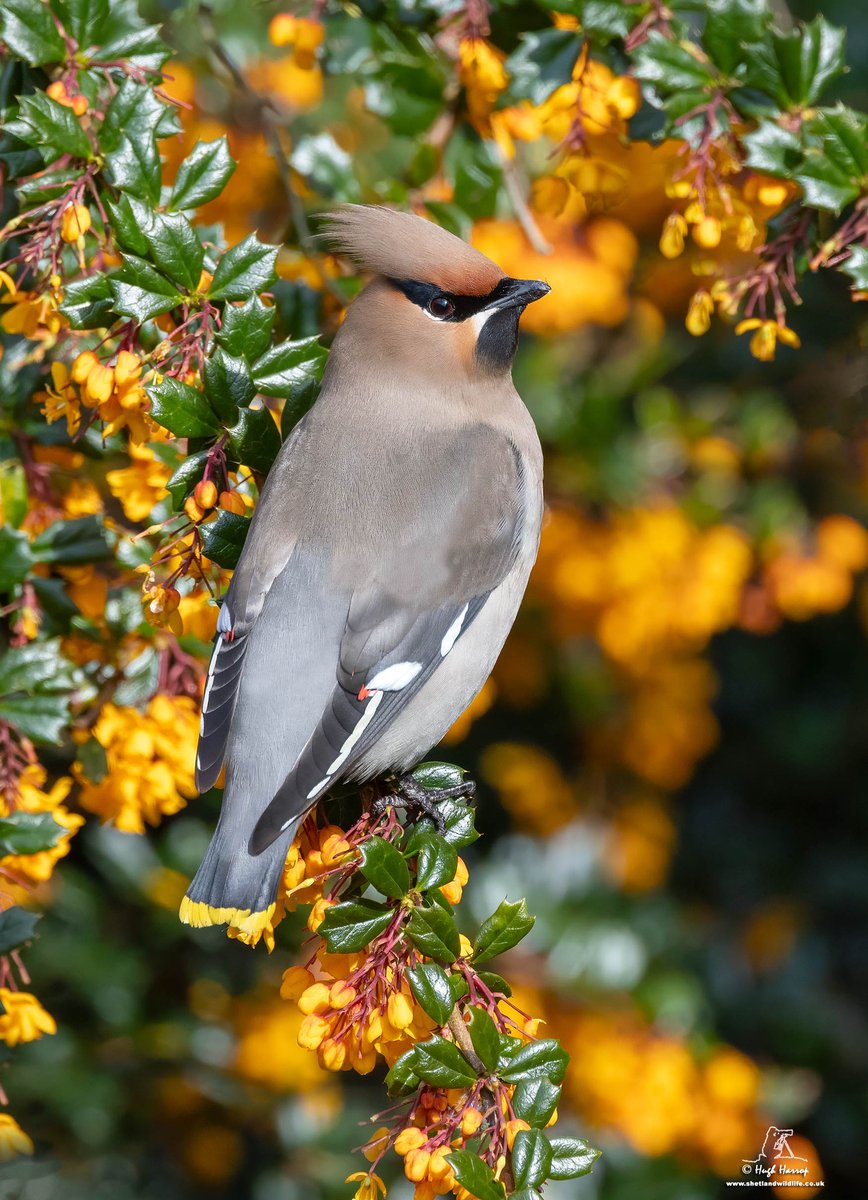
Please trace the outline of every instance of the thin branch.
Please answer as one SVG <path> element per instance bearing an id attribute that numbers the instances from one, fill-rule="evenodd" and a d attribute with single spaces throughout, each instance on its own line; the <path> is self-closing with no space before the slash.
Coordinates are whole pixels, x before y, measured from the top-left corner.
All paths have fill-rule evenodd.
<path id="1" fill-rule="evenodd" d="M 519 178 L 514 161 L 507 158 L 498 144 L 492 140 L 491 145 L 502 169 L 504 181 L 515 215 L 531 245 L 536 252 L 543 255 L 552 255 L 553 248 L 543 235 L 539 228 L 526 200 L 522 183 Z"/>
<path id="2" fill-rule="evenodd" d="M 478 1075 L 485 1077 L 488 1073 L 475 1051 L 466 1025 L 461 1015 L 459 1007 L 455 1005 L 447 1022 L 447 1026 L 454 1040 Z"/>

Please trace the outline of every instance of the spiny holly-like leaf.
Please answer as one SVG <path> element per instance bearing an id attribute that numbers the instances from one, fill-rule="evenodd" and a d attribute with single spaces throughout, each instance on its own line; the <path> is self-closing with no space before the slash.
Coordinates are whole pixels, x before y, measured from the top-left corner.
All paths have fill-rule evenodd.
<path id="1" fill-rule="evenodd" d="M 149 383 L 146 389 L 151 401 L 151 415 L 156 422 L 178 437 L 210 437 L 220 432 L 219 421 L 202 391 L 175 378 L 167 377 L 160 382 Z"/>
<path id="2" fill-rule="evenodd" d="M 803 188 L 806 203 L 815 207 L 837 211 L 855 199 L 868 185 L 868 117 L 844 106 L 840 105 L 833 109 L 821 110 L 803 125 L 809 142 L 803 163 L 796 172 L 795 178 Z"/>
<path id="3" fill-rule="evenodd" d="M 30 548 L 29 539 L 25 533 L 0 525 L 0 594 L 7 594 L 25 579 L 34 561 Z"/>
<path id="4" fill-rule="evenodd" d="M 744 42 L 760 40 L 769 21 L 769 12 L 766 0 L 706 0 L 707 17 L 702 38 L 703 46 L 715 64 L 725 75 L 736 77 L 743 73 L 745 59 Z"/>
<path id="5" fill-rule="evenodd" d="M 528 1043 L 502 1057 L 498 1069 L 499 1076 L 506 1082 L 517 1083 L 534 1079 L 545 1078 L 554 1083 L 562 1083 L 569 1058 L 566 1052 L 555 1039 L 543 1039 Z"/>
<path id="6" fill-rule="evenodd" d="M 421 1080 L 415 1069 L 415 1046 L 410 1050 L 404 1053 L 395 1063 L 387 1074 L 385 1080 L 388 1094 L 393 1097 L 407 1095 L 415 1091 L 419 1086 Z"/>
<path id="7" fill-rule="evenodd" d="M 218 348 L 205 362 L 204 373 L 205 390 L 209 401 L 222 420 L 228 422 L 235 422 L 238 416 L 237 409 L 247 407 L 256 394 L 256 389 L 244 357 L 235 357 Z"/>
<path id="8" fill-rule="evenodd" d="M 305 383 L 311 376 L 319 378 L 325 358 L 325 351 L 315 336 L 305 339 L 278 343 L 258 358 L 253 365 L 253 376 L 259 391 L 266 395 L 280 397 L 289 395 L 293 389 Z"/>
<path id="9" fill-rule="evenodd" d="M 66 153 L 86 160 L 92 153 L 91 144 L 82 126 L 71 110 L 43 92 L 37 92 L 20 98 L 18 119 L 6 123 L 6 132 L 39 149 L 48 163 Z"/>
<path id="10" fill-rule="evenodd" d="M 50 812 L 14 812 L 0 819 L 0 857 L 11 855 L 30 855 L 49 849 L 54 846 L 66 831 L 64 827 L 55 821 Z"/>
<path id="11" fill-rule="evenodd" d="M 219 510 L 214 520 L 200 526 L 205 556 L 219 566 L 233 570 L 239 559 L 251 522 L 249 517 L 223 510 Z"/>
<path id="12" fill-rule="evenodd" d="M 528 913 L 525 899 L 514 903 L 504 900 L 492 916 L 487 919 L 479 929 L 474 945 L 473 960 L 475 964 L 482 963 L 510 949 L 523 939 L 533 926 L 535 918 Z"/>
<path id="13" fill-rule="evenodd" d="M 199 141 L 180 165 L 168 204 L 169 210 L 194 209 L 216 198 L 223 190 L 237 165 L 230 156 L 226 137 L 222 136 L 214 141 L 208 142 Z"/>
<path id="14" fill-rule="evenodd" d="M 410 874 L 406 862 L 398 850 L 389 841 L 374 835 L 360 845 L 361 861 L 359 869 L 365 878 L 380 892 L 385 896 L 392 899 L 401 899 L 410 889 Z"/>
<path id="15" fill-rule="evenodd" d="M 160 270 L 174 283 L 186 291 L 193 291 L 197 286 L 201 275 L 204 258 L 204 248 L 198 235 L 186 217 L 179 213 L 154 213 L 153 218 L 145 231 L 152 261 L 159 264 Z"/>
<path id="16" fill-rule="evenodd" d="M 548 1176 L 554 1180 L 572 1179 L 588 1174 L 601 1153 L 599 1150 L 589 1147 L 582 1139 L 567 1137 L 556 1137 L 549 1139 L 552 1155 Z"/>
<path id="17" fill-rule="evenodd" d="M 335 953 L 349 953 L 364 949 L 372 940 L 386 929 L 393 917 L 393 911 L 368 901 L 341 903 L 327 910 L 325 919 L 318 932 L 323 937 L 330 952 Z"/>
<path id="18" fill-rule="evenodd" d="M 7 954 L 32 940 L 36 926 L 40 918 L 38 914 L 26 911 L 16 906 L 0 913 L 0 954 Z"/>
<path id="19" fill-rule="evenodd" d="M 626 38 L 639 13 L 634 13 L 619 0 L 578 0 L 577 11 L 583 33 L 597 45 L 605 45 L 617 38 Z"/>
<path id="20" fill-rule="evenodd" d="M 544 1077 L 521 1082 L 516 1086 L 512 1099 L 513 1110 L 518 1118 L 525 1120 L 533 1127 L 546 1128 L 558 1105 L 562 1088 Z"/>
<path id="21" fill-rule="evenodd" d="M 763 120 L 755 130 L 745 135 L 742 140 L 747 152 L 746 161 L 748 165 L 760 171 L 789 178 L 801 161 L 803 152 L 801 139 L 795 134 L 772 121 Z"/>
<path id="22" fill-rule="evenodd" d="M 144 24 L 139 14 L 137 0 L 111 0 L 110 8 L 102 34 L 97 60 L 101 62 L 113 62 L 127 58 L 133 65 L 153 70 L 158 70 L 170 55 L 170 49 L 162 39 L 158 27 Z"/>
<path id="23" fill-rule="evenodd" d="M 484 1009 L 472 1007 L 468 1027 L 471 1040 L 477 1055 L 488 1072 L 493 1072 L 497 1065 L 500 1052 L 500 1036 L 492 1018 Z"/>
<path id="24" fill-rule="evenodd" d="M 257 296 L 253 294 L 241 305 L 227 304 L 224 309 L 221 329 L 216 335 L 216 339 L 230 355 L 237 357 L 243 356 L 251 363 L 263 354 L 270 344 L 272 331 L 277 312 L 276 308 L 268 306 Z"/>
<path id="25" fill-rule="evenodd" d="M 823 16 L 819 15 L 809 24 L 800 23 L 784 32 L 774 28 L 767 29 L 761 39 L 748 43 L 744 48 L 745 82 L 766 93 L 783 109 L 800 108 L 815 103 L 829 82 L 845 70 L 845 30 L 828 23 Z"/>
<path id="26" fill-rule="evenodd" d="M 50 744 L 60 742 L 69 719 L 68 698 L 61 694 L 36 694 L 0 698 L 0 719 L 5 720 L 26 737 L 35 742 Z"/>
<path id="27" fill-rule="evenodd" d="M 32 0 L 5 0 L 0 7 L 0 38 L 12 53 L 34 66 L 63 61 L 66 52 L 64 42 L 52 16 L 49 6 Z"/>
<path id="28" fill-rule="evenodd" d="M 414 996 L 427 1015 L 440 1026 L 446 1025 L 455 1003 L 450 985 L 450 978 L 440 966 L 434 963 L 425 963 L 412 968 L 407 973 Z"/>
<path id="29" fill-rule="evenodd" d="M 210 300 L 246 299 L 251 293 L 261 292 L 273 284 L 276 279 L 275 265 L 278 247 L 260 242 L 254 233 L 238 244 L 226 251 L 219 260 L 208 293 Z"/>
<path id="30" fill-rule="evenodd" d="M 151 221 L 151 208 L 132 195 L 122 194 L 115 201 L 104 195 L 103 202 L 109 221 L 109 227 L 116 243 L 123 251 L 139 257 L 146 256 L 149 251 L 148 241 L 143 231 Z"/>
<path id="31" fill-rule="evenodd" d="M 264 474 L 270 469 L 281 446 L 280 433 L 269 410 L 264 407 L 258 409 L 244 408 L 237 410 L 237 421 L 228 431 L 233 458 Z"/>
<path id="32" fill-rule="evenodd" d="M 412 772 L 413 779 L 423 787 L 429 790 L 447 789 L 458 786 L 463 782 L 465 772 L 453 764 L 432 761 L 420 764 Z"/>
<path id="33" fill-rule="evenodd" d="M 64 23 L 67 31 L 74 39 L 81 50 L 86 50 L 100 41 L 103 35 L 109 13 L 109 0 L 64 0 Z"/>
<path id="34" fill-rule="evenodd" d="M 167 107 L 156 96 L 152 87 L 127 76 L 112 98 L 107 108 L 99 133 L 101 149 L 105 152 L 111 152 L 120 148 L 126 138 L 142 142 L 147 136 L 154 137 Z"/>
<path id="35" fill-rule="evenodd" d="M 316 401 L 319 391 L 319 383 L 316 377 L 307 375 L 299 385 L 292 387 L 281 412 L 281 434 L 284 440 L 288 437 L 293 428 L 310 409 Z"/>
<path id="36" fill-rule="evenodd" d="M 72 329 L 91 329 L 105 327 L 113 323 L 113 296 L 108 280 L 104 274 L 98 273 L 93 275 L 72 280 L 64 284 L 64 298 L 60 309 L 68 319 Z"/>
<path id="37" fill-rule="evenodd" d="M 106 539 L 105 528 L 95 516 L 90 515 L 70 520 L 53 522 L 31 542 L 31 550 L 36 561 L 68 566 L 81 565 L 110 557 L 110 547 Z"/>
<path id="38" fill-rule="evenodd" d="M 152 134 L 134 135 L 122 139 L 117 149 L 106 155 L 106 163 L 110 177 L 116 187 L 152 205 L 159 203 L 161 187 L 161 161 L 155 138 Z"/>
<path id="39" fill-rule="evenodd" d="M 851 248 L 849 257 L 839 265 L 839 270 L 851 277 L 854 291 L 868 291 L 868 248 L 855 246 Z"/>
<path id="40" fill-rule="evenodd" d="M 471 1086 L 476 1082 L 477 1077 L 476 1072 L 455 1044 L 439 1036 L 435 1036 L 426 1043 L 416 1043 L 414 1069 L 423 1080 L 433 1086 L 447 1088 L 459 1088 Z"/>
<path id="41" fill-rule="evenodd" d="M 457 867 L 457 851 L 446 839 L 434 833 L 427 833 L 418 849 L 418 857 L 416 879 L 416 886 L 422 891 L 442 886 L 454 878 Z"/>
<path id="42" fill-rule="evenodd" d="M 182 301 L 182 297 L 175 286 L 147 262 L 133 255 L 126 255 L 122 268 L 108 278 L 114 299 L 114 308 L 119 315 L 130 317 L 139 322 L 143 322 L 175 307 Z"/>
<path id="43" fill-rule="evenodd" d="M 180 510 L 183 506 L 184 501 L 198 482 L 202 479 L 209 455 L 209 449 L 204 449 L 184 458 L 167 482 L 166 487 L 171 495 L 175 509 Z M 209 523 L 206 528 L 210 528 L 213 523 Z"/>
<path id="44" fill-rule="evenodd" d="M 459 933 L 453 917 L 438 906 L 426 907 L 421 906 L 414 909 L 407 927 L 408 935 L 418 949 L 428 957 L 449 963 L 456 959 L 460 951 Z"/>
<path id="45" fill-rule="evenodd" d="M 492 1169 L 475 1153 L 469 1150 L 451 1150 L 448 1157 L 458 1182 L 473 1196 L 480 1200 L 505 1200 L 505 1190 L 503 1184 L 495 1179 Z"/>
<path id="46" fill-rule="evenodd" d="M 538 1129 L 520 1130 L 516 1135 L 512 1153 L 512 1163 L 514 1182 L 518 1188 L 533 1188 L 543 1183 L 548 1177 L 552 1161 L 552 1148 L 546 1136 Z"/>
<path id="47" fill-rule="evenodd" d="M 713 77 L 709 66 L 693 43 L 675 41 L 657 31 L 652 31 L 644 43 L 639 46 L 632 57 L 635 75 L 642 81 L 659 87 L 667 93 L 693 89 L 703 89 L 712 82 Z"/>

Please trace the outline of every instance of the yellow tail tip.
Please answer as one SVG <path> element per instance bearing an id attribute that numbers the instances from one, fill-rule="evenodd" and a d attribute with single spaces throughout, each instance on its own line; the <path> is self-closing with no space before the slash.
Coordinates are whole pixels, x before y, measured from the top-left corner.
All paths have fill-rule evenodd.
<path id="1" fill-rule="evenodd" d="M 188 896 L 184 896 L 180 905 L 179 916 L 182 922 L 196 928 L 225 924 L 233 927 L 245 935 L 258 938 L 270 925 L 275 909 L 274 902 L 265 910 L 257 911 L 228 907 L 215 907 L 199 901 L 194 901 Z"/>

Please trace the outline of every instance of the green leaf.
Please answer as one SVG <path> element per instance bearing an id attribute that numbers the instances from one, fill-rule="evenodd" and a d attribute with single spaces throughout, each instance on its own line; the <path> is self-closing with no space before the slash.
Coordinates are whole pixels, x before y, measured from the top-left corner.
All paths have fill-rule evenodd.
<path id="1" fill-rule="evenodd" d="M 47 163 L 67 153 L 77 158 L 88 159 L 92 152 L 91 144 L 82 126 L 71 110 L 43 92 L 37 92 L 20 98 L 18 118 L 7 123 L 5 127 L 6 132 L 39 149 Z"/>
<path id="2" fill-rule="evenodd" d="M 246 299 L 251 293 L 264 291 L 276 280 L 275 263 L 279 247 L 260 242 L 254 233 L 227 251 L 219 259 L 208 294 L 210 300 Z"/>
<path id="3" fill-rule="evenodd" d="M 385 1080 L 388 1094 L 393 1097 L 407 1095 L 413 1092 L 419 1087 L 421 1080 L 415 1069 L 415 1046 L 410 1050 L 404 1053 L 395 1063 L 386 1075 Z"/>
<path id="4" fill-rule="evenodd" d="M 469 985 L 464 975 L 456 972 L 449 975 L 448 979 L 453 1005 L 469 993 Z"/>
<path id="5" fill-rule="evenodd" d="M 512 1099 L 512 1104 L 516 1117 L 525 1120 L 532 1126 L 538 1128 L 546 1128 L 558 1105 L 562 1088 L 544 1077 L 521 1082 L 516 1086 Z"/>
<path id="6" fill-rule="evenodd" d="M 111 550 L 106 538 L 104 527 L 94 514 L 69 520 L 62 520 L 54 523 L 41 532 L 30 544 L 35 561 L 69 566 L 86 564 L 110 557 Z"/>
<path id="7" fill-rule="evenodd" d="M 244 358 L 232 356 L 219 347 L 205 362 L 204 371 L 205 390 L 209 401 L 224 422 L 233 422 L 237 420 L 239 407 L 246 407 L 256 394 L 256 389 L 246 362 Z"/>
<path id="8" fill-rule="evenodd" d="M 5 525 L 0 527 L 0 593 L 9 593 L 17 585 L 23 581 L 34 562 L 28 537 L 23 533 Z"/>
<path id="9" fill-rule="evenodd" d="M 116 187 L 152 205 L 159 203 L 161 189 L 162 167 L 156 140 L 152 134 L 134 135 L 123 138 L 118 148 L 105 156 L 109 176 Z"/>
<path id="10" fill-rule="evenodd" d="M 27 513 L 29 505 L 28 497 L 27 476 L 22 463 L 12 460 L 0 463 L 0 510 L 3 514 L 5 524 L 0 527 L 0 537 L 5 531 L 9 525 L 15 529 L 21 525 Z M 0 570 L 2 570 L 2 560 L 3 550 L 0 544 Z"/>
<path id="11" fill-rule="evenodd" d="M 501 1050 L 499 1033 L 495 1024 L 488 1012 L 480 1008 L 472 1007 L 468 1027 L 470 1037 L 477 1055 L 488 1072 L 493 1072 L 496 1068 Z"/>
<path id="12" fill-rule="evenodd" d="M 57 28 L 48 5 L 31 0 L 5 0 L 0 7 L 0 38 L 12 53 L 34 66 L 64 61 L 66 51 L 62 36 Z"/>
<path id="13" fill-rule="evenodd" d="M 743 136 L 742 141 L 747 151 L 746 163 L 754 169 L 774 175 L 790 177 L 802 160 L 803 150 L 800 138 L 790 131 L 771 121 L 763 120 L 755 130 Z"/>
<path id="14" fill-rule="evenodd" d="M 40 915 L 27 911 L 15 905 L 0 914 L 0 954 L 7 954 L 32 940 L 36 925 L 40 919 Z"/>
<path id="15" fill-rule="evenodd" d="M 228 354 L 237 357 L 244 356 L 250 363 L 261 356 L 270 344 L 272 331 L 277 312 L 276 308 L 266 305 L 257 295 L 252 295 L 241 305 L 228 304 L 224 307 L 221 328 L 215 338 L 224 348 Z"/>
<path id="16" fill-rule="evenodd" d="M 428 790 L 435 790 L 448 789 L 459 786 L 464 780 L 465 771 L 453 764 L 431 761 L 422 763 L 412 771 L 412 776 L 415 781 Z"/>
<path id="17" fill-rule="evenodd" d="M 505 1191 L 502 1183 L 495 1179 L 493 1171 L 475 1152 L 468 1150 L 450 1150 L 448 1160 L 459 1183 L 478 1200 L 505 1200 Z"/>
<path id="18" fill-rule="evenodd" d="M 152 221 L 144 231 L 148 244 L 152 261 L 159 264 L 161 271 L 178 286 L 192 292 L 198 285 L 204 260 L 204 248 L 199 237 L 186 217 L 179 213 L 154 213 Z"/>
<path id="19" fill-rule="evenodd" d="M 437 906 L 431 907 L 418 907 L 414 909 L 406 931 L 418 950 L 428 957 L 448 962 L 454 961 L 460 953 L 459 933 L 453 917 Z"/>
<path id="20" fill-rule="evenodd" d="M 387 898 L 402 899 L 410 889 L 410 874 L 406 862 L 400 853 L 391 843 L 380 837 L 374 835 L 360 845 L 361 861 L 359 869 L 364 877 Z"/>
<path id="21" fill-rule="evenodd" d="M 101 40 L 109 12 L 109 0 L 64 0 L 65 17 L 64 22 L 67 32 L 71 34 L 80 49 L 86 50 Z"/>
<path id="22" fill-rule="evenodd" d="M 182 296 L 172 284 L 146 261 L 133 255 L 125 255 L 123 267 L 108 278 L 114 299 L 115 310 L 119 315 L 130 317 L 141 323 L 175 307 L 182 301 Z"/>
<path id="23" fill-rule="evenodd" d="M 25 696 L 10 697 L 0 699 L 0 719 L 5 720 L 26 737 L 36 742 L 55 744 L 61 740 L 69 718 L 67 697 L 61 694 L 40 694 Z"/>
<path id="24" fill-rule="evenodd" d="M 100 783 L 108 774 L 108 766 L 106 752 L 101 743 L 95 737 L 91 737 L 79 747 L 77 754 L 77 760 L 88 780 L 96 784 Z"/>
<path id="25" fill-rule="evenodd" d="M 559 87 L 570 82 L 572 70 L 577 60 L 581 46 L 580 36 L 576 31 L 548 29 L 537 32 L 529 32 L 521 35 L 519 48 L 508 58 L 505 66 L 511 80 L 505 96 L 507 103 L 513 103 L 528 98 L 534 106 L 541 104 Z"/>
<path id="26" fill-rule="evenodd" d="M 741 74 L 745 59 L 744 42 L 760 40 L 770 19 L 766 0 L 706 0 L 707 16 L 702 39 L 703 46 L 715 64 L 723 74 L 733 77 Z"/>
<path id="27" fill-rule="evenodd" d="M 292 388 L 281 412 L 281 436 L 285 440 L 304 415 L 309 411 L 315 402 L 319 393 L 319 381 L 313 376 L 306 376 L 301 384 Z"/>
<path id="28" fill-rule="evenodd" d="M 850 276 L 853 282 L 852 287 L 854 291 L 868 291 L 868 247 L 852 246 L 850 250 L 849 257 L 840 264 L 838 270 Z"/>
<path id="29" fill-rule="evenodd" d="M 225 135 L 212 142 L 198 141 L 179 167 L 168 205 L 169 210 L 195 209 L 216 198 L 223 190 L 236 168 L 236 164 L 230 155 Z"/>
<path id="30" fill-rule="evenodd" d="M 14 812 L 0 819 L 0 856 L 35 854 L 53 847 L 67 830 L 54 819 L 50 812 Z"/>
<path id="31" fill-rule="evenodd" d="M 605 45 L 615 39 L 626 37 L 635 21 L 635 15 L 619 0 L 578 0 L 578 13 L 583 33 L 597 45 Z"/>
<path id="32" fill-rule="evenodd" d="M 528 913 L 525 899 L 512 903 L 504 900 L 492 916 L 487 919 L 480 928 L 475 939 L 473 957 L 474 964 L 482 963 L 510 949 L 523 939 L 533 926 L 535 918 Z"/>
<path id="33" fill-rule="evenodd" d="M 119 248 L 126 252 L 140 257 L 146 255 L 149 250 L 148 242 L 143 231 L 151 219 L 151 209 L 133 196 L 122 194 L 115 201 L 103 194 L 102 200 L 107 214 L 110 229 Z"/>
<path id="34" fill-rule="evenodd" d="M 575 1178 L 588 1174 L 602 1152 L 590 1147 L 581 1139 L 569 1137 L 554 1137 L 549 1139 L 552 1156 L 547 1176 L 553 1180 L 562 1180 Z"/>
<path id="35" fill-rule="evenodd" d="M 159 100 L 152 87 L 127 76 L 112 98 L 99 132 L 101 149 L 105 152 L 112 152 L 121 148 L 125 140 L 143 142 L 148 139 L 154 140 L 167 109 L 165 104 Z"/>
<path id="36" fill-rule="evenodd" d="M 328 909 L 324 920 L 318 931 L 325 941 L 329 951 L 333 953 L 346 953 L 361 950 L 386 929 L 393 918 L 393 911 L 372 902 L 362 900 L 342 903 Z"/>
<path id="37" fill-rule="evenodd" d="M 220 432 L 220 423 L 202 391 L 175 378 L 165 377 L 162 382 L 149 384 L 146 389 L 151 401 L 150 415 L 160 425 L 179 437 L 210 437 Z"/>
<path id="38" fill-rule="evenodd" d="M 161 37 L 158 27 L 146 25 L 139 16 L 137 0 L 111 0 L 110 9 L 97 58 L 101 62 L 129 59 L 134 66 L 157 70 L 170 55 L 170 50 Z"/>
<path id="39" fill-rule="evenodd" d="M 450 984 L 450 978 L 440 966 L 434 963 L 423 963 L 409 970 L 407 974 L 415 998 L 427 1015 L 440 1026 L 444 1026 L 450 1017 L 454 1005 L 454 1001 Z"/>
<path id="40" fill-rule="evenodd" d="M 0 660 L 0 694 L 5 696 L 18 691 L 68 691 L 74 686 L 77 678 L 74 668 L 60 653 L 60 642 L 56 639 L 45 641 L 33 642 L 7 650 Z"/>
<path id="41" fill-rule="evenodd" d="M 252 368 L 254 380 L 259 391 L 266 395 L 282 397 L 289 395 L 293 389 L 305 384 L 313 376 L 318 378 L 326 356 L 324 348 L 319 344 L 317 336 L 294 341 L 281 342 L 269 349 L 255 361 Z"/>
<path id="42" fill-rule="evenodd" d="M 653 29 L 645 41 L 633 53 L 633 66 L 636 77 L 647 83 L 660 86 L 663 91 L 668 92 L 690 89 L 702 89 L 712 82 L 712 75 L 708 63 L 698 56 L 698 49 L 693 43 L 676 41 Z"/>
<path id="43" fill-rule="evenodd" d="M 476 1072 L 455 1044 L 439 1036 L 435 1036 L 425 1043 L 416 1043 L 414 1069 L 423 1080 L 432 1086 L 446 1088 L 460 1088 L 473 1086 L 477 1079 Z"/>
<path id="44" fill-rule="evenodd" d="M 416 886 L 422 891 L 441 886 L 454 878 L 457 867 L 457 850 L 440 835 L 431 833 L 426 835 L 419 849 L 416 873 Z"/>
<path id="45" fill-rule="evenodd" d="M 234 569 L 239 559 L 252 520 L 245 516 L 220 509 L 214 520 L 200 526 L 200 531 L 203 541 L 204 554 L 219 566 L 229 569 Z"/>
<path id="46" fill-rule="evenodd" d="M 238 461 L 264 474 L 270 469 L 281 446 L 280 433 L 269 410 L 263 407 L 258 409 L 243 408 L 237 410 L 238 422 L 227 430 L 233 455 Z"/>
<path id="47" fill-rule="evenodd" d="M 512 1153 L 512 1167 L 515 1184 L 519 1188 L 527 1187 L 531 1188 L 539 1186 L 547 1179 L 552 1161 L 552 1149 L 546 1136 L 538 1129 L 520 1130 L 516 1135 Z"/>
<path id="48" fill-rule="evenodd" d="M 172 497 L 173 503 L 176 510 L 180 510 L 186 498 L 198 482 L 202 479 L 210 451 L 204 449 L 186 457 L 176 469 L 166 484 L 167 489 Z M 204 525 L 203 530 L 210 527 Z"/>
<path id="49" fill-rule="evenodd" d="M 803 126 L 809 140 L 804 161 L 794 176 L 803 189 L 806 203 L 811 206 L 838 211 L 857 197 L 868 185 L 868 117 L 842 105 L 832 109 L 821 110 Z"/>
<path id="50" fill-rule="evenodd" d="M 479 978 L 488 988 L 495 995 L 500 994 L 507 997 L 512 996 L 512 991 L 506 980 L 501 976 L 492 972 L 479 972 Z"/>
<path id="51" fill-rule="evenodd" d="M 113 323 L 113 296 L 108 280 L 104 274 L 98 273 L 93 275 L 76 279 L 64 284 L 64 298 L 59 310 L 68 318 L 72 329 L 83 329 L 106 328 Z"/>
<path id="52" fill-rule="evenodd" d="M 799 109 L 815 103 L 829 82 L 846 69 L 844 29 L 830 24 L 820 14 L 809 24 L 800 23 L 785 32 L 772 28 L 767 29 L 761 39 L 745 45 L 743 51 L 746 65 L 745 82 L 770 96 L 782 109 Z"/>
<path id="53" fill-rule="evenodd" d="M 524 1045 L 515 1051 L 501 1057 L 498 1073 L 504 1081 L 514 1083 L 543 1078 L 555 1083 L 562 1083 L 569 1057 L 556 1039 L 542 1039 Z"/>

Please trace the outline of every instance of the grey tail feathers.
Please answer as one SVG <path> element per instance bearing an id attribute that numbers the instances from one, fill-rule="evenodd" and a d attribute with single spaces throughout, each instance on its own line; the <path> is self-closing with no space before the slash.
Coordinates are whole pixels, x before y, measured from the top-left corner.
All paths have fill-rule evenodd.
<path id="1" fill-rule="evenodd" d="M 195 927 L 223 924 L 236 926 L 246 933 L 253 934 L 267 926 L 273 912 L 288 851 L 302 817 L 291 823 L 274 842 L 258 854 L 252 854 L 245 843 L 239 844 L 237 827 L 228 826 L 221 817 L 201 864 L 181 904 L 180 915 L 182 921 Z"/>

